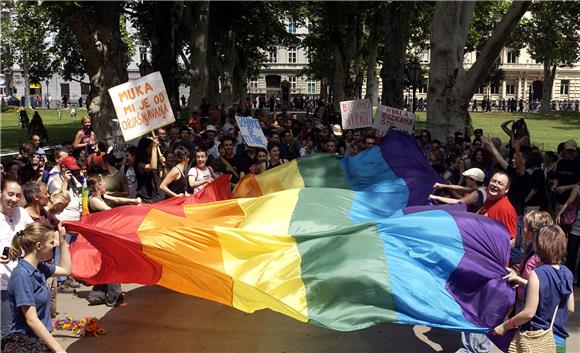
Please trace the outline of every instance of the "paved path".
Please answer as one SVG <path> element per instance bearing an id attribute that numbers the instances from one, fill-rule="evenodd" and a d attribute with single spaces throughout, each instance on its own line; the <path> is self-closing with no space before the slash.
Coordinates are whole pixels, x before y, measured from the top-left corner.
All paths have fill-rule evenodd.
<path id="1" fill-rule="evenodd" d="M 151 353 L 156 352 L 281 352 L 305 352 L 312 353 L 333 352 L 454 352 L 458 348 L 459 333 L 417 326 L 386 324 L 354 332 L 338 332 L 299 322 L 277 313 L 267 310 L 249 314 L 212 302 L 180 294 L 158 286 L 124 285 L 128 306 L 111 309 L 105 306 L 88 306 L 85 299 L 89 291 L 89 287 L 81 287 L 76 294 L 59 294 L 59 319 L 69 315 L 77 319 L 92 315 L 100 318 L 108 334 L 99 338 L 77 338 L 69 332 L 58 331 L 54 334 L 70 353 L 111 352 Z M 568 347 L 568 353 L 580 353 L 580 313 L 569 320 L 569 328 L 572 334 Z M 580 295 L 576 293 L 576 307 L 580 309 Z"/>

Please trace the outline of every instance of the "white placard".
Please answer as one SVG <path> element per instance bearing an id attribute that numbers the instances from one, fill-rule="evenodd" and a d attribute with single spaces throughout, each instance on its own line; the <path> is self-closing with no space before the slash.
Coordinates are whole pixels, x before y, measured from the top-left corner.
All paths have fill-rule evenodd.
<path id="1" fill-rule="evenodd" d="M 389 129 L 389 128 L 393 127 L 400 131 L 404 131 L 410 134 L 412 133 L 414 127 L 416 116 L 414 113 L 399 109 L 382 105 L 379 105 L 376 110 L 375 116 L 373 124 L 373 128 L 377 129 L 377 135 L 384 136 Z"/>
<path id="2" fill-rule="evenodd" d="M 250 117 L 246 117 L 236 116 L 236 120 L 239 127 L 245 143 L 249 146 L 254 147 L 261 147 L 265 148 L 267 144 L 267 140 L 265 136 L 258 120 L 254 118 Z"/>
<path id="3" fill-rule="evenodd" d="M 108 90 L 114 105 L 123 137 L 127 141 L 134 139 L 156 129 L 167 125 L 173 123 L 175 119 L 160 72 L 155 72 L 136 80 L 135 80 L 113 87 Z"/>
<path id="4" fill-rule="evenodd" d="M 352 129 L 368 127 L 372 126 L 372 105 L 369 99 L 358 100 L 344 101 L 340 102 L 340 106 L 342 121 L 342 129 Z"/>

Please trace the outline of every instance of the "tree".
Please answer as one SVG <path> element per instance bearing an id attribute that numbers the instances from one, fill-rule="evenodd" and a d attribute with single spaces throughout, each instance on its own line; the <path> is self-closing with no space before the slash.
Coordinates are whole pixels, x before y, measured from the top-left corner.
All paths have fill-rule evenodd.
<path id="1" fill-rule="evenodd" d="M 2 57 L 2 67 L 11 68 L 15 63 L 21 68 L 25 86 L 23 94 L 24 98 L 23 106 L 29 106 L 30 86 L 31 83 L 39 84 L 43 80 L 52 76 L 50 68 L 50 59 L 44 50 L 47 45 L 46 41 L 49 36 L 49 29 L 46 23 L 43 19 L 44 15 L 42 7 L 37 2 L 2 2 L 2 11 L 7 11 L 7 16 L 3 19 L 1 27 L 2 31 L 1 42 L 1 46 L 3 50 Z"/>
<path id="2" fill-rule="evenodd" d="M 580 59 L 580 2 L 574 1 L 565 1 L 563 2 L 535 2 L 531 7 L 531 18 L 525 26 L 525 38 L 527 38 L 528 51 L 534 60 L 543 63 L 544 75 L 541 109 L 542 113 L 550 110 L 550 104 L 553 94 L 552 89 L 555 76 L 558 67 L 573 67 Z"/>
<path id="3" fill-rule="evenodd" d="M 124 83 L 128 80 L 127 67 L 129 61 L 127 55 L 129 48 L 123 39 L 121 15 L 124 6 L 122 2 L 46 2 L 42 4 L 51 12 L 53 17 L 59 16 L 65 20 L 76 39 L 85 62 L 85 70 L 90 79 L 90 91 L 86 101 L 89 114 L 92 118 L 95 131 L 98 137 L 111 143 L 113 139 L 113 127 L 111 121 L 116 118 L 115 110 L 108 92 L 109 88 Z"/>
<path id="4" fill-rule="evenodd" d="M 515 27 L 530 5 L 529 1 L 513 2 L 501 20 L 495 27 L 490 37 L 481 48 L 481 51 L 474 64 L 466 71 L 463 65 L 465 49 L 468 37 L 468 30 L 473 17 L 475 2 L 436 2 L 431 33 L 431 61 L 429 73 L 429 79 L 427 125 L 433 136 L 440 137 L 451 131 L 463 131 L 469 102 L 476 89 L 484 82 L 501 50 L 509 39 L 510 33 Z"/>

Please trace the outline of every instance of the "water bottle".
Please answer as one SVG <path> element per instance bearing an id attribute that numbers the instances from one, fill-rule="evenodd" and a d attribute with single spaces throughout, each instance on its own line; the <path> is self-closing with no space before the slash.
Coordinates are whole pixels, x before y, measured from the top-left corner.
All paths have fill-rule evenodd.
<path id="1" fill-rule="evenodd" d="M 87 179 L 85 176 L 83 179 L 81 195 L 82 199 L 82 216 L 90 214 L 88 205 L 89 199 L 89 193 L 87 183 Z"/>

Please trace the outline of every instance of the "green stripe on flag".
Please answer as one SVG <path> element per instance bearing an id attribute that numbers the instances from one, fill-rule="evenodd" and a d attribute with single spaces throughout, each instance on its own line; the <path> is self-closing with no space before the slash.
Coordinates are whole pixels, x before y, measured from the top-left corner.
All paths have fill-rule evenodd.
<path id="1" fill-rule="evenodd" d="M 305 158 L 297 158 L 298 169 L 306 187 L 327 187 L 345 189 L 349 189 L 345 179 L 343 171 L 341 167 L 339 157 L 334 155 L 323 153 L 317 153 Z"/>
<path id="2" fill-rule="evenodd" d="M 348 217 L 354 193 L 349 190 L 312 189 L 308 188 L 300 191 L 298 200 L 290 222 L 289 233 L 295 238 L 301 258 L 302 278 L 305 286 L 308 306 L 308 316 L 311 322 L 321 326 L 343 331 L 361 329 L 384 321 L 394 321 L 396 317 L 382 242 L 373 222 L 354 224 Z"/>

